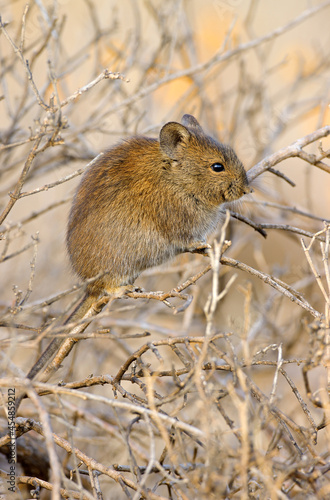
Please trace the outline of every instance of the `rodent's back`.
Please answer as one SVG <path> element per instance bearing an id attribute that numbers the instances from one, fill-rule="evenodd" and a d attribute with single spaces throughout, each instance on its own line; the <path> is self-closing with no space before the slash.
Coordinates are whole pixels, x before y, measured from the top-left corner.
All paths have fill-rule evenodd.
<path id="1" fill-rule="evenodd" d="M 70 215 L 67 234 L 67 246 L 73 268 L 85 280 L 106 271 L 107 275 L 97 281 L 90 291 L 97 294 L 104 289 L 111 291 L 123 285 L 132 283 L 143 270 L 166 261 L 196 241 L 203 241 L 215 227 L 219 216 L 219 204 L 236 199 L 248 192 L 245 170 L 232 149 L 206 136 L 196 120 L 186 114 L 181 125 L 172 121 L 162 128 L 159 141 L 143 137 L 134 137 L 123 142 L 106 152 L 84 175 L 75 196 Z"/>

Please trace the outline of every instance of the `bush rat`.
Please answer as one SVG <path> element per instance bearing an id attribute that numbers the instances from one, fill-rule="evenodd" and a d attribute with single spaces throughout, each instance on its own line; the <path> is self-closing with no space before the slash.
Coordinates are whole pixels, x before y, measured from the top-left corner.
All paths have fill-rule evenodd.
<path id="1" fill-rule="evenodd" d="M 66 322 L 79 319 L 83 316 L 100 295 L 115 293 L 122 286 L 131 285 L 142 271 L 165 262 L 180 253 L 206 247 L 206 238 L 215 228 L 220 216 L 220 207 L 223 203 L 234 201 L 250 191 L 246 173 L 242 164 L 231 147 L 220 143 L 206 134 L 193 116 L 185 114 L 181 123 L 171 122 L 165 124 L 160 131 L 159 140 L 145 137 L 132 137 L 113 147 L 98 159 L 85 173 L 76 192 L 70 213 L 67 231 L 67 247 L 73 269 L 85 281 L 97 276 L 96 280 L 89 283 L 85 297 Z M 32 379 L 47 362 L 61 343 L 62 339 L 54 339 L 27 376 Z"/>
<path id="2" fill-rule="evenodd" d="M 165 262 L 180 253 L 191 250 L 205 242 L 207 237 L 215 228 L 219 219 L 219 208 L 221 204 L 235 200 L 249 192 L 247 176 L 242 164 L 231 147 L 221 144 L 205 134 L 195 117 L 185 114 L 181 124 L 171 121 L 162 127 L 158 140 L 144 137 L 132 137 L 109 150 L 85 173 L 77 190 L 70 213 L 67 234 L 67 246 L 73 269 L 84 281 L 103 272 L 108 272 L 86 288 L 90 295 L 98 296 L 104 291 L 111 293 L 119 287 L 132 284 L 142 271 Z"/>

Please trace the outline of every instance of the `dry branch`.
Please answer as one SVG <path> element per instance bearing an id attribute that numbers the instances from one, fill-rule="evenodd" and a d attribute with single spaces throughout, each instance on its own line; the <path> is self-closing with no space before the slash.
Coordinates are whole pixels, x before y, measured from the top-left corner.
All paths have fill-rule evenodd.
<path id="1" fill-rule="evenodd" d="M 52 498 L 83 498 L 178 499 L 298 497 L 321 500 L 329 495 L 328 410 L 330 309 L 329 218 L 326 212 L 330 168 L 328 110 L 329 52 L 324 21 L 330 1 L 299 11 L 291 20 L 275 24 L 257 1 L 249 3 L 246 18 L 237 2 L 213 1 L 199 15 L 188 3 L 171 0 L 164 2 L 122 2 L 117 10 L 88 0 L 78 5 L 86 25 L 81 39 L 73 2 L 33 2 L 26 8 L 20 1 L 3 3 L 0 25 L 0 101 L 1 111 L 0 154 L 1 294 L 0 298 L 1 390 L 4 417 L 0 418 L 2 460 L 8 459 L 12 442 L 17 443 L 22 474 L 16 477 L 16 488 L 40 499 L 45 489 Z M 139 133 L 156 137 L 163 122 L 180 119 L 184 113 L 193 113 L 211 134 L 232 145 L 247 168 L 255 192 L 230 215 L 224 215 L 212 245 L 186 254 L 165 268 L 147 270 L 136 283 L 138 287 L 117 298 L 104 296 L 81 322 L 64 323 L 84 287 L 69 274 L 63 245 L 68 206 L 78 179 L 116 140 Z M 56 340 L 55 358 L 47 366 L 41 381 L 29 380 L 25 376 L 50 338 Z M 42 470 L 32 456 L 27 435 L 39 445 L 38 457 L 48 457 L 49 471 Z M 8 431 L 12 400 L 14 390 L 17 408 L 15 438 Z M 283 1 L 276 6 L 284 17 L 288 13 Z M 286 159 L 301 170 L 288 172 Z M 265 35 L 264 25 L 272 26 Z"/>

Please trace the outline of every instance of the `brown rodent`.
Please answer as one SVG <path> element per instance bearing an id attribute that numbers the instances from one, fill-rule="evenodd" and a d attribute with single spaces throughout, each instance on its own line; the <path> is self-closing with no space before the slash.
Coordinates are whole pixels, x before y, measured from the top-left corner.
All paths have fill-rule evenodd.
<path id="1" fill-rule="evenodd" d="M 176 255 L 203 246 L 207 237 L 215 228 L 220 216 L 220 207 L 223 203 L 234 201 L 250 191 L 246 174 L 242 164 L 231 147 L 222 144 L 205 134 L 195 117 L 185 114 L 181 124 L 172 121 L 163 126 L 158 140 L 144 137 L 133 137 L 116 145 L 99 158 L 84 174 L 73 201 L 67 231 L 67 247 L 73 269 L 85 281 L 97 276 L 101 276 L 88 285 L 85 297 L 65 323 L 82 318 L 99 296 L 116 292 L 121 286 L 130 285 L 144 269 L 164 263 Z M 61 343 L 62 339 L 54 339 L 29 373 L 27 378 L 33 378 L 51 358 Z"/>
<path id="2" fill-rule="evenodd" d="M 67 246 L 73 269 L 84 281 L 103 272 L 108 273 L 88 287 L 88 294 L 97 296 L 105 292 L 110 293 L 122 286 L 131 284 L 143 270 L 163 263 L 180 253 L 188 251 L 206 241 L 206 237 L 215 229 L 220 215 L 219 206 L 225 202 L 232 202 L 250 191 L 246 174 L 242 164 L 231 147 L 221 144 L 205 134 L 195 117 L 185 114 L 181 124 L 171 121 L 162 127 L 158 140 L 144 137 L 132 137 L 109 150 L 84 174 L 75 196 L 70 214 L 67 233 Z"/>

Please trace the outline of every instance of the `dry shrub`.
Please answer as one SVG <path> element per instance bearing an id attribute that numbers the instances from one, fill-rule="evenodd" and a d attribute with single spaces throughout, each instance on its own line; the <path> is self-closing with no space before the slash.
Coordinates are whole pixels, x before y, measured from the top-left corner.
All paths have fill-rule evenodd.
<path id="1" fill-rule="evenodd" d="M 301 2 L 276 2 L 276 12 L 257 1 L 92 1 L 33 1 L 26 8 L 23 2 L 2 2 L 0 51 L 1 169 L 1 296 L 0 300 L 2 416 L 1 461 L 2 494 L 9 498 L 144 498 L 148 499 L 271 498 L 330 498 L 329 424 L 329 291 L 330 194 L 329 136 L 329 1 L 302 10 Z M 64 246 L 66 217 L 74 189 L 87 164 L 102 150 L 124 137 L 137 133 L 155 136 L 165 121 L 179 120 L 184 113 L 193 113 L 209 132 L 232 144 L 248 170 L 255 193 L 226 212 L 209 256 L 184 255 L 167 266 L 146 271 L 135 283 L 143 289 L 116 300 L 97 315 L 68 356 L 59 358 L 56 372 L 46 384 L 24 378 L 51 336 L 64 334 L 61 325 L 82 290 L 70 272 Z M 12 448 L 17 451 L 16 493 L 11 493 L 7 482 Z M 27 394 L 12 420 L 12 400 L 25 390 Z M 15 422 L 16 435 L 8 433 L 8 422 Z"/>

